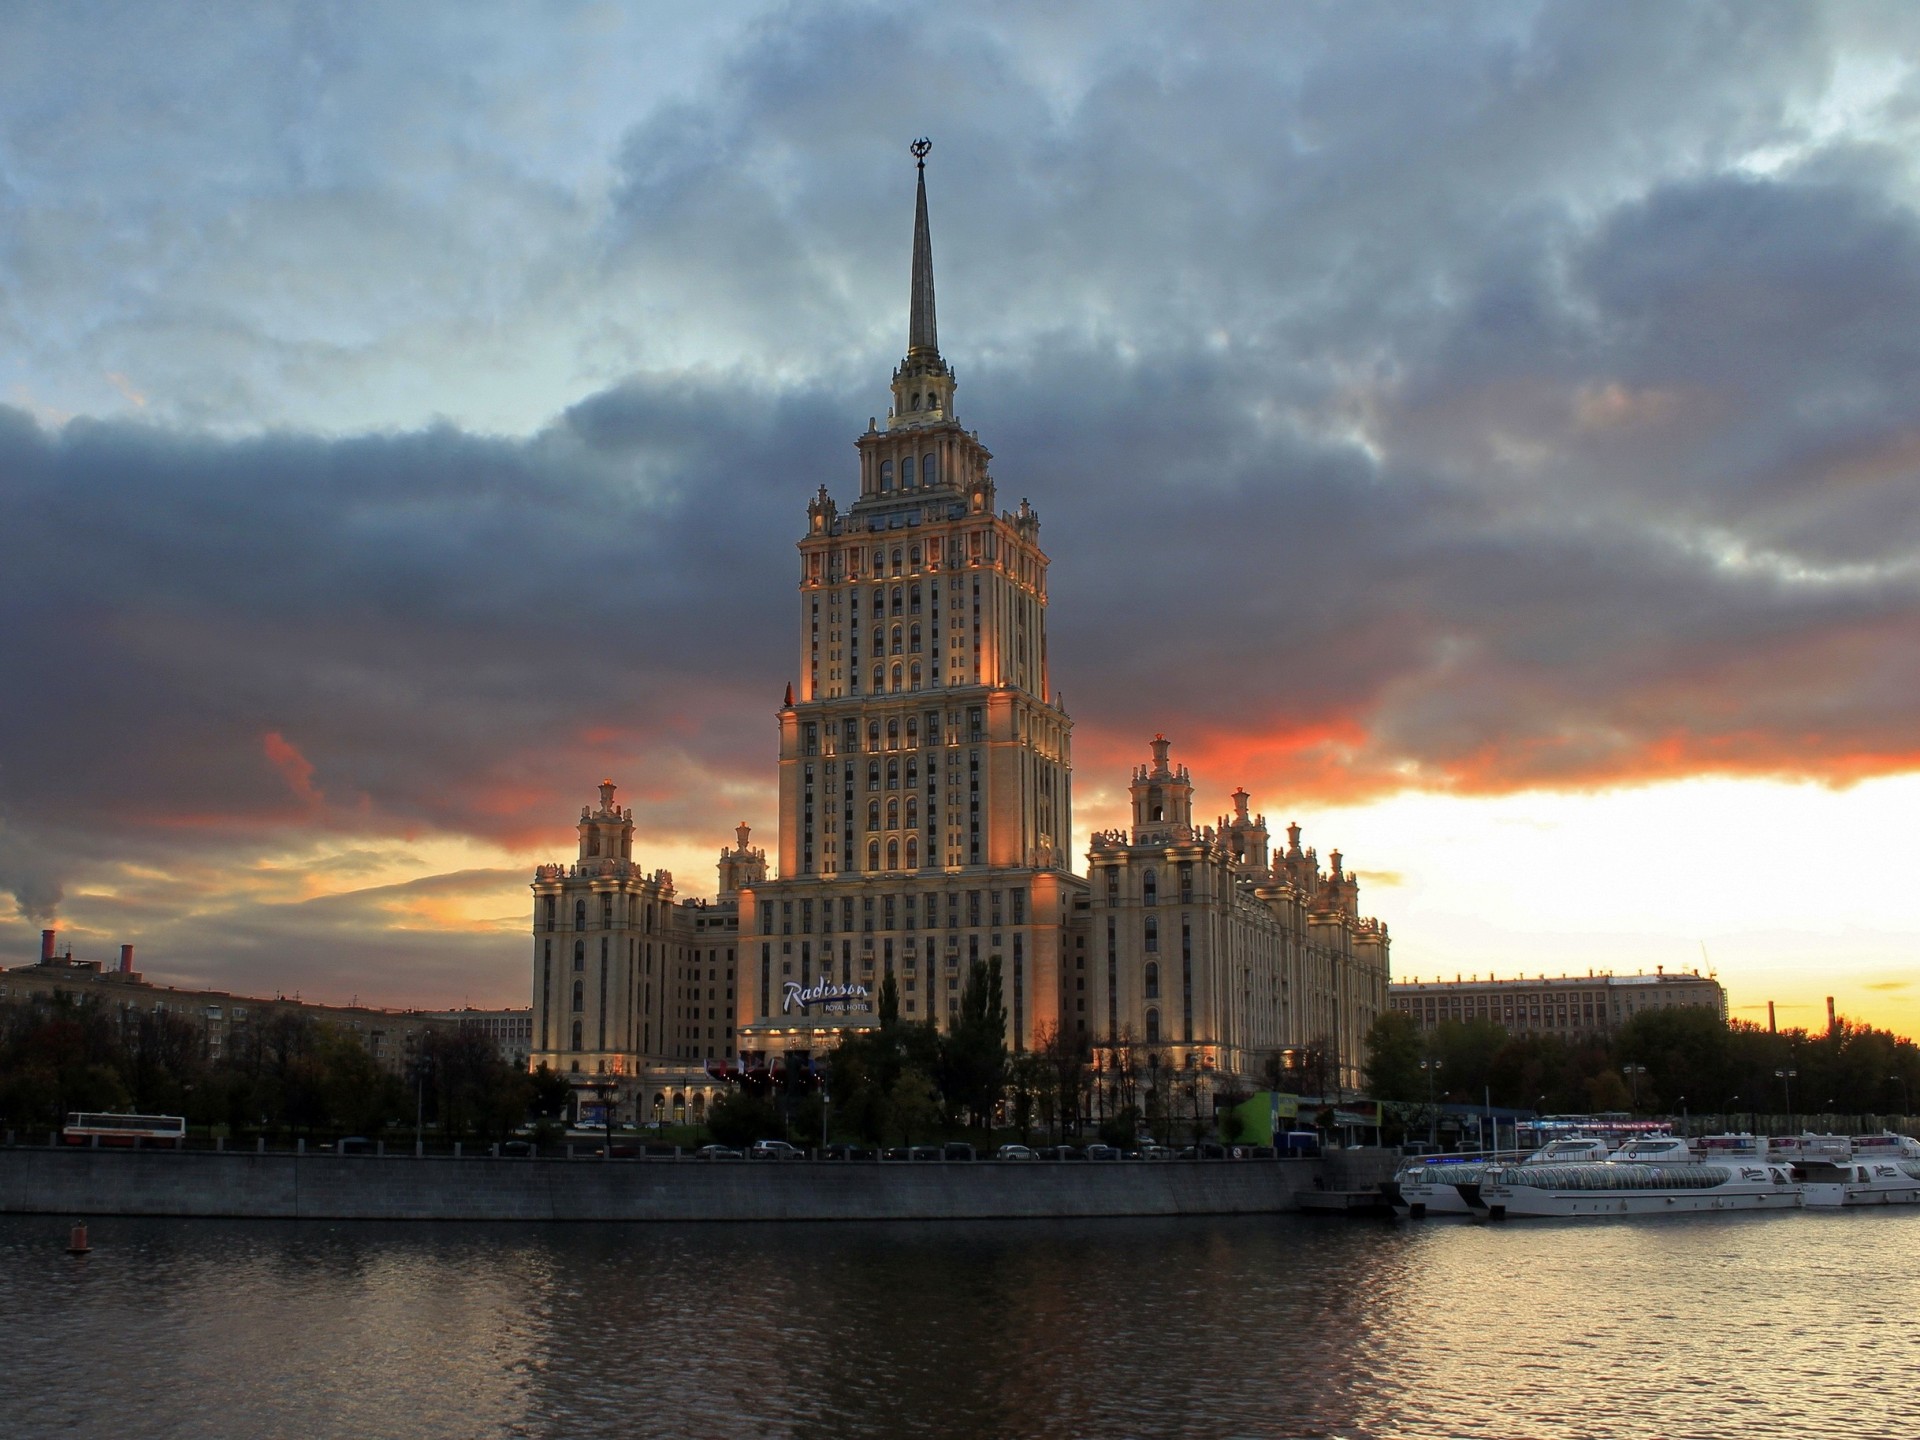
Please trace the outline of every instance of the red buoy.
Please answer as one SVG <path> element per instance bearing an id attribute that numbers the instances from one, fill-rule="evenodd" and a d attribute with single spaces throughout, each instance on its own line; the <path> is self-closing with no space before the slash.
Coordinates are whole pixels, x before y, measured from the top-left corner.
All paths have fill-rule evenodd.
<path id="1" fill-rule="evenodd" d="M 67 1253 L 74 1255 L 83 1255 L 89 1253 L 91 1248 L 88 1239 L 88 1232 L 85 1224 L 75 1224 L 71 1229 Z"/>

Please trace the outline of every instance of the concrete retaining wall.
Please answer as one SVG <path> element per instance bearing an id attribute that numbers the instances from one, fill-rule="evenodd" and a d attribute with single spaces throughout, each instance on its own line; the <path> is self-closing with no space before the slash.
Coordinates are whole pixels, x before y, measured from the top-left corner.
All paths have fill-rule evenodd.
<path id="1" fill-rule="evenodd" d="M 341 1219 L 589 1220 L 846 1220 L 1250 1214 L 1292 1210 L 1296 1191 L 1328 1184 L 1319 1161 L 1036 1163 L 954 1163 L 706 1162 L 690 1160 L 571 1160 L 106 1151 L 22 1148 L 0 1149 L 0 1211 L 15 1213 Z"/>

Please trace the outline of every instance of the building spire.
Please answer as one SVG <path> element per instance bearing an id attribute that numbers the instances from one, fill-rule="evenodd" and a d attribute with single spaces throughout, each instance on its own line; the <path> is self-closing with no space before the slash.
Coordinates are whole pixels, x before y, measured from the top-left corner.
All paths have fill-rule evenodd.
<path id="1" fill-rule="evenodd" d="M 913 142 L 909 149 L 915 157 L 918 174 L 915 221 L 912 258 L 912 278 L 908 358 L 938 355 L 937 326 L 929 218 L 925 182 L 925 158 L 931 148 L 930 140 L 924 137 Z"/>

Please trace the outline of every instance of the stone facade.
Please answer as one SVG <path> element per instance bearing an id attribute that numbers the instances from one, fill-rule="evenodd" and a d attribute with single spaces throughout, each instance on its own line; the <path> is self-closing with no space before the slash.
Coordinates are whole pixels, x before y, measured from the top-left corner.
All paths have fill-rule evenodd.
<path id="1" fill-rule="evenodd" d="M 1424 1031 L 1445 1022 L 1492 1021 L 1515 1033 L 1543 1033 L 1567 1036 L 1606 1036 L 1644 1010 L 1684 1006 L 1710 1009 L 1724 1024 L 1728 1015 L 1726 993 L 1716 978 L 1695 972 L 1650 973 L 1520 978 L 1399 982 L 1388 987 L 1390 1007 L 1412 1016 Z"/>
<path id="2" fill-rule="evenodd" d="M 1316 1054 L 1329 1084 L 1356 1083 L 1362 1035 L 1386 1001 L 1387 929 L 1357 913 L 1357 887 L 1334 853 L 1329 874 L 1299 845 L 1270 860 L 1265 823 L 1237 792 L 1235 816 L 1195 829 L 1190 776 L 1169 768 L 1164 738 L 1135 778 L 1134 826 L 1093 839 L 1090 882 L 1072 871 L 1072 719 L 1051 682 L 1046 628 L 1049 562 L 1031 503 L 999 509 L 989 450 L 955 418 L 955 376 L 938 349 L 924 165 L 917 185 L 909 335 L 887 418 L 856 438 L 858 496 L 844 512 L 824 485 L 811 500 L 798 550 L 797 674 L 778 710 L 779 830 L 774 873 L 743 823 L 719 864 L 719 897 L 708 907 L 676 900 L 672 877 L 634 864 L 632 818 L 603 783 L 599 808 L 583 810 L 576 863 L 541 867 L 534 878 L 534 1054 L 589 1089 L 622 1079 L 643 1119 L 683 1104 L 691 1116 L 719 1087 L 713 1069 L 780 1065 L 829 1050 L 846 1031 L 872 1025 L 881 980 L 896 979 L 903 1020 L 944 1025 L 954 1016 L 972 963 L 1000 959 L 1011 1050 L 1039 1048 L 1058 1038 L 1091 1052 L 1147 1046 L 1158 1063 L 1237 1076 Z"/>

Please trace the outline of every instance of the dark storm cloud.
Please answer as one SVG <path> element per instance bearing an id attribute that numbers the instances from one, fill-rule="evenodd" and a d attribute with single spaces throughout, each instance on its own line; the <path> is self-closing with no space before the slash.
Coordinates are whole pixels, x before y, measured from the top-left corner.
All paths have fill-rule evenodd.
<path id="1" fill-rule="evenodd" d="M 373 31 L 319 21 L 318 67 L 281 68 L 304 41 L 281 32 L 233 104 L 265 116 L 211 193 L 192 184 L 223 130 L 110 80 L 94 132 L 60 91 L 0 132 L 0 332 L 45 368 L 162 376 L 155 423 L 0 416 L 1 880 L 37 918 L 103 863 L 219 872 L 275 837 L 452 834 L 565 844 L 568 816 L 600 773 L 616 773 L 650 832 L 708 842 L 771 777 L 772 711 L 794 662 L 792 543 L 815 485 L 850 497 L 851 447 L 903 345 L 911 133 L 933 131 L 932 199 L 943 346 L 960 371 L 959 412 L 993 450 L 1003 506 L 1033 499 L 1052 558 L 1054 676 L 1078 718 L 1084 794 L 1160 728 L 1192 744 L 1203 785 L 1323 799 L 1411 788 L 1499 790 L 1719 771 L 1847 778 L 1920 764 L 1906 722 L 1917 696 L 1920 247 L 1913 206 L 1911 81 L 1866 101 L 1843 87 L 1917 38 L 1902 8 L 1665 5 L 1233 9 L 959 11 L 932 27 L 868 6 L 812 6 L 747 26 L 706 81 L 593 139 L 602 193 L 506 65 L 473 113 L 451 68 L 506 53 L 503 26 L 410 35 L 393 51 L 425 78 L 402 96 Z M 136 104 L 162 132 L 115 228 L 58 183 L 70 171 L 109 196 L 138 159 L 123 140 Z M 322 912 L 281 897 L 229 915 L 253 962 Z M 520 435 L 476 433 L 532 383 L 584 399 Z M 469 419 L 352 434 L 365 412 Z M 549 26 L 539 52 L 561 70 L 576 42 Z M 193 930 L 215 967 L 241 942 Z M 341 903 L 373 925 L 390 897 Z"/>

